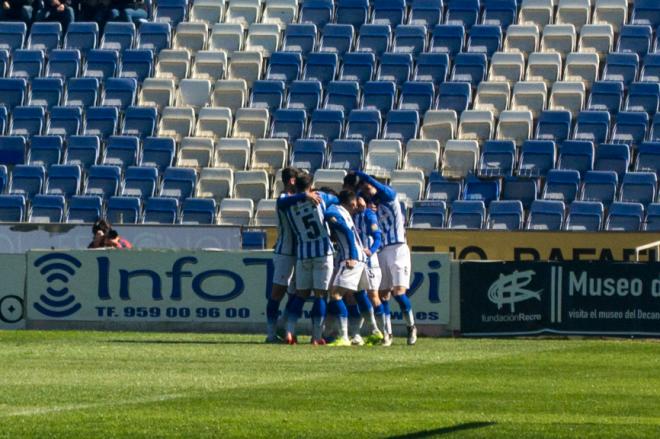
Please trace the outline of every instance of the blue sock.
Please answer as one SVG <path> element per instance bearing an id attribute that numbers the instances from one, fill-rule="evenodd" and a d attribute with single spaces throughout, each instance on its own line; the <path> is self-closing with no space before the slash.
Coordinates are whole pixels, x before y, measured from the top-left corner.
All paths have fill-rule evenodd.
<path id="1" fill-rule="evenodd" d="M 375 307 L 374 308 L 374 314 L 377 316 L 381 316 L 384 312 L 383 308 L 383 304 L 381 302 L 381 304 Z"/>
<path id="2" fill-rule="evenodd" d="M 268 323 L 270 323 L 275 324 L 277 320 L 279 312 L 279 308 L 280 302 L 272 299 L 269 299 L 267 303 L 266 314 Z"/>
<path id="3" fill-rule="evenodd" d="M 389 305 L 389 301 L 382 300 L 381 302 L 382 304 L 383 314 L 386 315 L 391 315 L 390 307 Z"/>
<path id="4" fill-rule="evenodd" d="M 295 326 L 298 320 L 302 315 L 305 300 L 300 297 L 296 295 L 292 297 L 288 305 L 287 316 L 288 314 L 287 327 L 287 331 L 291 333 L 295 333 Z"/>
<path id="5" fill-rule="evenodd" d="M 359 305 L 348 305 L 347 308 L 348 316 L 352 318 L 357 318 L 358 320 L 361 316 L 358 306 Z"/>
<path id="6" fill-rule="evenodd" d="M 409 299 L 406 294 L 403 294 L 398 296 L 394 296 L 395 300 L 398 302 L 402 312 L 405 321 L 408 326 L 414 326 L 414 318 L 411 303 Z"/>
<path id="7" fill-rule="evenodd" d="M 312 334 L 313 340 L 317 340 L 321 338 L 322 334 L 323 324 L 325 319 L 326 313 L 326 302 L 324 298 L 318 298 L 318 297 L 314 299 L 313 307 L 311 311 L 312 327 Z"/>
<path id="8" fill-rule="evenodd" d="M 331 300 L 328 305 L 328 312 L 338 317 L 340 324 L 340 337 L 344 338 L 348 338 L 348 310 L 343 300 Z"/>
<path id="9" fill-rule="evenodd" d="M 364 290 L 361 291 L 355 294 L 355 297 L 361 313 L 367 312 L 371 309 L 373 308 L 373 307 L 370 300 L 369 300 L 367 292 Z"/>

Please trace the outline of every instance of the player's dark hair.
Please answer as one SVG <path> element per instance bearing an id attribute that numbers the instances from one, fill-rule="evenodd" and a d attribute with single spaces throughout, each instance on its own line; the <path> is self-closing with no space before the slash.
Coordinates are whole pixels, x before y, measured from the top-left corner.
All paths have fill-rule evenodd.
<path id="1" fill-rule="evenodd" d="M 93 224 L 92 229 L 92 233 L 95 235 L 98 231 L 102 231 L 104 235 L 108 233 L 111 229 L 111 225 L 108 221 L 104 219 L 100 219 Z"/>
<path id="2" fill-rule="evenodd" d="M 357 196 L 356 193 L 350 190 L 343 190 L 338 194 L 338 199 L 340 204 L 347 204 L 356 199 Z"/>
<path id="3" fill-rule="evenodd" d="M 301 192 L 307 191 L 312 186 L 312 182 L 313 182 L 312 178 L 309 174 L 303 173 L 300 174 L 296 176 L 295 186 L 298 191 Z"/>
<path id="4" fill-rule="evenodd" d="M 350 172 L 344 177 L 343 182 L 344 187 L 347 187 L 356 188 L 360 181 L 360 180 L 357 174 L 353 172 Z"/>
<path id="5" fill-rule="evenodd" d="M 282 172 L 281 177 L 282 181 L 285 185 L 288 184 L 291 178 L 296 178 L 300 173 L 298 169 L 293 167 L 286 167 L 282 169 Z"/>

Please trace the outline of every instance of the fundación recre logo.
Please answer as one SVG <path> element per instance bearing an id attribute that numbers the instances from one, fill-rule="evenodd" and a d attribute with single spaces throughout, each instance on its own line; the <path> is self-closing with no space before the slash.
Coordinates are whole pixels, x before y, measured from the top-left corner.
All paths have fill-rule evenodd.
<path id="1" fill-rule="evenodd" d="M 46 280 L 48 284 L 45 292 L 39 296 L 39 301 L 33 305 L 36 310 L 45 316 L 54 318 L 58 318 L 70 316 L 80 310 L 81 304 L 76 302 L 76 298 L 74 294 L 69 291 L 67 285 L 76 272 L 82 265 L 78 259 L 70 255 L 63 253 L 50 253 L 35 260 L 33 266 L 40 269 L 40 273 Z"/>
<path id="2" fill-rule="evenodd" d="M 541 301 L 540 293 L 544 290 L 534 291 L 526 288 L 531 282 L 536 273 L 534 270 L 516 271 L 509 275 L 500 274 L 499 278 L 490 285 L 488 292 L 488 297 L 491 302 L 497 305 L 497 308 L 500 309 L 505 305 L 509 304 L 511 313 L 515 313 L 515 304 L 527 300 L 534 298 Z"/>

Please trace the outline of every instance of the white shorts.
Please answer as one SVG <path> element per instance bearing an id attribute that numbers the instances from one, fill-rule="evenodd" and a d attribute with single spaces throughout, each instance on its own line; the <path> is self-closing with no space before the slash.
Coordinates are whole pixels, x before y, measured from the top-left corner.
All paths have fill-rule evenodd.
<path id="1" fill-rule="evenodd" d="M 394 244 L 382 248 L 378 254 L 382 273 L 382 278 L 380 286 L 380 290 L 389 290 L 395 287 L 403 287 L 408 289 L 410 285 L 411 269 L 411 256 L 409 248 L 406 244 Z"/>
<path id="2" fill-rule="evenodd" d="M 273 276 L 272 280 L 273 284 L 284 286 L 289 286 L 293 278 L 294 270 L 296 262 L 296 256 L 278 254 L 274 253 L 272 258 L 273 264 Z"/>
<path id="3" fill-rule="evenodd" d="M 382 275 L 381 268 L 376 263 L 376 266 L 368 267 L 366 269 L 367 276 L 368 286 L 367 290 L 371 291 L 372 290 L 379 290 L 381 283 L 382 279 Z"/>
<path id="4" fill-rule="evenodd" d="M 307 259 L 297 260 L 295 273 L 296 277 L 296 286 L 297 290 L 307 290 L 324 291 L 328 290 L 331 282 L 333 271 L 333 256 L 330 255 L 322 257 Z"/>
<path id="5" fill-rule="evenodd" d="M 355 267 L 351 268 L 347 267 L 344 260 L 340 264 L 338 269 L 335 274 L 333 285 L 339 287 L 347 289 L 351 291 L 359 291 L 368 288 L 368 277 L 366 264 L 362 262 L 358 262 Z"/>

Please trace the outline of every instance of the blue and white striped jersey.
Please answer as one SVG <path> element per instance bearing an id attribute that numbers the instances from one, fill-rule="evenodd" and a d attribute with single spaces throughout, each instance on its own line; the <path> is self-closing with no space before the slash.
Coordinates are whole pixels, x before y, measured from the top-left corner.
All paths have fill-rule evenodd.
<path id="1" fill-rule="evenodd" d="M 398 200 L 396 192 L 386 185 L 379 182 L 367 174 L 359 171 L 356 174 L 364 181 L 370 184 L 376 188 L 377 193 L 373 200 L 377 205 L 378 209 L 377 214 L 382 236 L 383 246 L 387 246 L 406 242 L 405 218 Z"/>
<path id="2" fill-rule="evenodd" d="M 329 207 L 326 213 L 326 218 L 337 244 L 338 258 L 339 261 L 354 260 L 367 263 L 367 257 L 364 252 L 361 240 L 352 218 L 348 211 L 341 204 Z"/>
<path id="3" fill-rule="evenodd" d="M 277 201 L 278 210 L 284 210 L 296 240 L 296 255 L 298 259 L 309 259 L 331 255 L 334 253 L 329 230 L 325 220 L 325 213 L 327 206 L 337 203 L 337 198 L 322 192 L 318 192 L 321 197 L 321 202 L 318 206 L 306 199 L 306 194 L 302 193 L 281 198 Z"/>
<path id="4" fill-rule="evenodd" d="M 288 219 L 284 210 L 277 209 L 278 235 L 274 249 L 274 253 L 277 254 L 289 256 L 296 256 L 296 239 Z M 281 193 L 280 198 L 292 195 L 293 194 Z"/>
<path id="5" fill-rule="evenodd" d="M 372 262 L 378 262 L 376 254 L 382 243 L 382 235 L 378 223 L 378 219 L 376 213 L 372 210 L 367 208 L 361 212 L 356 213 L 353 218 L 357 230 L 363 245 L 370 250 L 372 256 L 368 258 L 370 267 Z"/>

